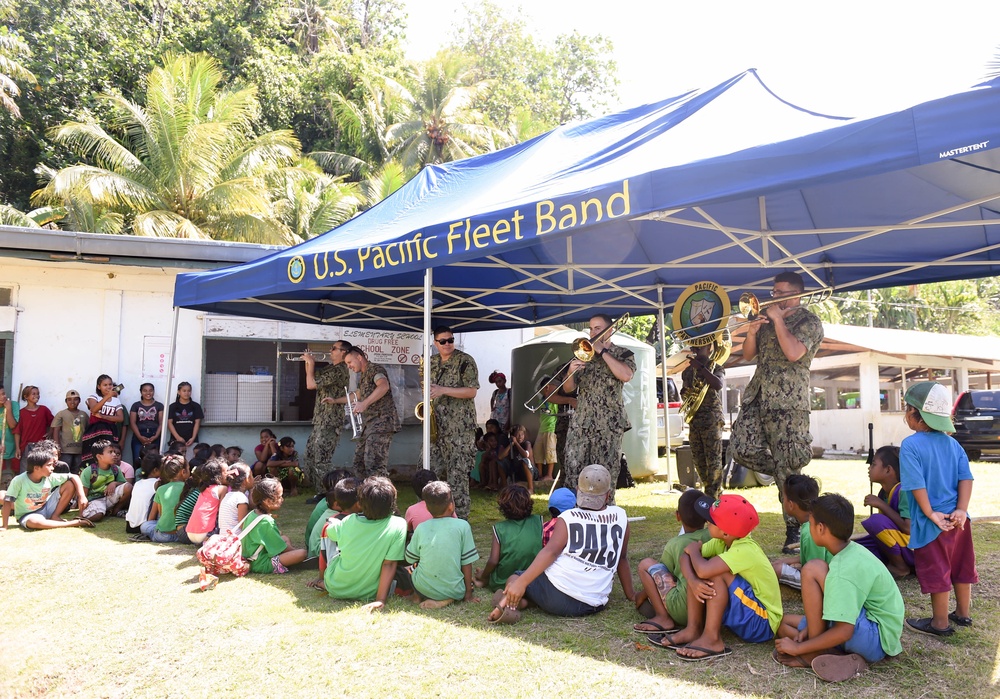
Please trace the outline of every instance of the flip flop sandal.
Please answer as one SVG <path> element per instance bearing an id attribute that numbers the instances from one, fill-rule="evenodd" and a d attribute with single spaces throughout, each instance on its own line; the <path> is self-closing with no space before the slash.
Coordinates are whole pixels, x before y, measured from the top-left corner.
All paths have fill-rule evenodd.
<path id="1" fill-rule="evenodd" d="M 965 627 L 970 627 L 973 625 L 973 621 L 971 617 L 963 617 L 958 615 L 957 612 L 950 612 L 948 619 L 958 626 Z"/>
<path id="2" fill-rule="evenodd" d="M 803 657 L 785 654 L 776 649 L 772 652 L 771 656 L 774 661 L 782 666 L 794 669 L 811 669 L 811 665 L 802 658 Z"/>
<path id="3" fill-rule="evenodd" d="M 954 629 L 950 626 L 945 629 L 938 629 L 932 626 L 932 618 L 922 618 L 920 619 L 912 618 L 906 620 L 906 626 L 912 630 L 925 634 L 940 637 L 948 637 L 954 634 Z"/>
<path id="4" fill-rule="evenodd" d="M 675 650 L 683 646 L 674 644 L 672 639 L 674 634 L 672 633 L 665 633 L 663 634 L 656 634 L 647 636 L 647 641 L 651 644 L 662 648 Z"/>
<path id="5" fill-rule="evenodd" d="M 816 675 L 827 682 L 840 682 L 857 677 L 867 670 L 868 664 L 861 655 L 854 653 L 845 655 L 828 654 L 819 656 L 812 661 L 811 666 Z"/>
<path id="6" fill-rule="evenodd" d="M 487 619 L 492 624 L 506 624 L 504 625 L 514 624 L 520 621 L 522 612 L 514 607 L 507 606 L 502 608 L 501 615 L 495 619 Z M 501 609 L 499 606 L 494 609 Z"/>
<path id="7" fill-rule="evenodd" d="M 683 648 L 697 651 L 704 654 L 697 657 L 690 657 L 682 655 L 678 652 L 677 655 L 682 661 L 691 662 L 700 662 L 726 656 L 732 654 L 732 649 L 727 646 L 723 649 L 719 651 L 715 651 L 688 644 L 682 647 Z"/>
<path id="8" fill-rule="evenodd" d="M 633 625 L 633 629 L 636 633 L 643 634 L 655 634 L 668 635 L 678 630 L 676 627 L 666 628 L 655 622 L 649 621 L 644 621 Z M 642 625 L 645 625 L 654 628 L 643 629 L 637 628 Z"/>

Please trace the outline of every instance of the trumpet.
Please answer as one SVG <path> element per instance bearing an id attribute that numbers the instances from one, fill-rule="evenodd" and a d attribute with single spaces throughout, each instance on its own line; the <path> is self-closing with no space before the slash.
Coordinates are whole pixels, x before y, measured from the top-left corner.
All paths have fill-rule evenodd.
<path id="1" fill-rule="evenodd" d="M 630 320 L 630 315 L 627 311 L 595 337 L 591 338 L 578 338 L 573 341 L 572 348 L 574 358 L 584 362 L 590 362 L 595 355 L 592 343 L 602 341 L 608 338 Z M 535 413 L 545 406 L 548 398 L 544 395 L 546 386 L 543 386 L 524 402 L 524 407 L 530 412 Z M 573 377 L 576 372 L 569 372 L 563 380 L 553 391 L 557 391 Z M 569 360 L 555 375 L 556 376 L 567 369 L 573 360 Z M 543 399 L 538 405 L 530 405 L 541 394 Z"/>
<path id="2" fill-rule="evenodd" d="M 349 389 L 345 388 L 346 397 L 347 401 L 345 405 L 345 410 L 352 429 L 352 440 L 357 440 L 361 435 L 363 428 L 363 421 L 362 414 L 353 412 L 356 401 Z"/>
<path id="3" fill-rule="evenodd" d="M 327 352 L 314 352 L 307 350 L 303 351 L 283 351 L 278 353 L 284 361 L 297 362 L 304 362 L 303 354 L 311 354 L 316 361 L 327 362 L 331 362 L 331 353 Z"/>
<path id="4" fill-rule="evenodd" d="M 438 427 L 432 399 L 430 402 L 430 438 L 432 442 L 436 442 L 438 435 Z M 415 417 L 421 422 L 423 422 L 426 414 L 425 405 L 423 401 L 421 401 L 415 406 L 414 413 Z"/>

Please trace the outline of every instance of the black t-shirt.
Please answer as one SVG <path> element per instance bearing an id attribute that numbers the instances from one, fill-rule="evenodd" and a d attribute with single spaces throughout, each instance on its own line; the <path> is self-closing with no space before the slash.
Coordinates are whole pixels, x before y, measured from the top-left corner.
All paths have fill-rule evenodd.
<path id="1" fill-rule="evenodd" d="M 141 401 L 134 402 L 130 409 L 130 413 L 135 413 L 137 417 L 136 421 L 136 425 L 140 435 L 144 437 L 151 437 L 156 433 L 162 418 L 163 404 L 157 401 L 149 406 L 143 405 Z"/>
<path id="2" fill-rule="evenodd" d="M 192 438 L 194 430 L 194 424 L 195 420 L 204 420 L 204 414 L 201 407 L 197 402 L 191 401 L 186 404 L 182 404 L 176 401 L 170 405 L 168 419 L 173 421 L 174 429 L 180 437 L 186 441 Z"/>

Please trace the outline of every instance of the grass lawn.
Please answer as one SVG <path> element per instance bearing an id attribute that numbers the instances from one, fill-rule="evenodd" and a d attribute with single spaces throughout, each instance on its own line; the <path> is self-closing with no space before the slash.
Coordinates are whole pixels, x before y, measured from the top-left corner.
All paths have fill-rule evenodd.
<path id="1" fill-rule="evenodd" d="M 904 630 L 902 655 L 847 684 L 827 685 L 807 671 L 787 669 L 771 661 L 772 644 L 750 645 L 726 634 L 733 655 L 706 663 L 681 663 L 672 652 L 647 646 L 630 628 L 639 618 L 616 584 L 610 608 L 591 618 L 565 621 L 530 609 L 518 626 L 493 627 L 486 622 L 490 596 L 482 591 L 479 602 L 425 612 L 397 596 L 384 614 L 365 615 L 356 604 L 334 601 L 305 586 L 314 572 L 223 579 L 214 591 L 200 592 L 197 586 L 198 568 L 191 547 L 127 542 L 122 519 L 111 519 L 91 530 L 73 529 L 46 532 L 0 531 L 0 593 L 7 630 L 0 638 L 0 697 L 331 696 L 361 697 L 580 696 L 680 697 L 763 696 L 794 697 L 996 697 L 1000 691 L 997 621 L 1000 617 L 1000 525 L 984 521 L 973 524 L 981 583 L 973 588 L 973 625 L 945 641 Z M 677 528 L 673 515 L 677 497 L 656 482 L 620 492 L 618 501 L 630 515 L 647 517 L 633 524 L 629 555 L 633 568 L 642 557 L 657 556 Z M 858 507 L 869 490 L 864 462 L 815 460 L 805 471 L 823 481 L 823 490 L 843 493 Z M 754 535 L 770 556 L 777 557 L 784 534 L 774 486 L 740 491 L 758 507 L 762 523 Z M 1000 516 L 1000 464 L 976 463 L 972 517 Z M 486 493 L 474 493 L 472 526 L 482 558 L 489 553 L 490 523 L 500 516 Z M 301 544 L 310 507 L 302 496 L 287 500 L 278 517 L 282 531 Z M 929 616 L 930 604 L 911 577 L 900 584 L 909 616 Z M 785 611 L 802 612 L 799 594 L 783 587 Z M 412 490 L 403 483 L 399 497 L 401 511 L 415 500 Z M 544 512 L 544 495 L 537 496 L 536 512 Z"/>

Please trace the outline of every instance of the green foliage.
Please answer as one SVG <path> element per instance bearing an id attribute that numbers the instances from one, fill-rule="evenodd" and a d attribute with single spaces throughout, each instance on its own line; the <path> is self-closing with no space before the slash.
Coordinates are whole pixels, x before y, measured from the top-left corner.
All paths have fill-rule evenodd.
<path id="1" fill-rule="evenodd" d="M 20 118 L 21 114 L 15 99 L 22 93 L 16 81 L 36 83 L 35 76 L 19 62 L 20 58 L 30 55 L 27 44 L 17 36 L 7 33 L 5 26 L 0 28 L 0 109 L 7 111 L 16 118 Z"/>

